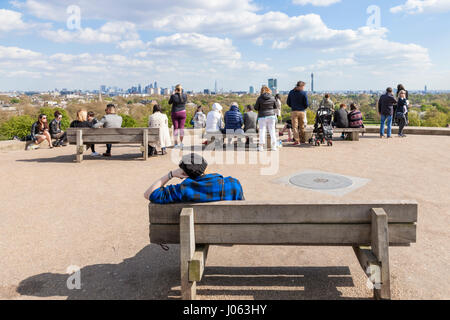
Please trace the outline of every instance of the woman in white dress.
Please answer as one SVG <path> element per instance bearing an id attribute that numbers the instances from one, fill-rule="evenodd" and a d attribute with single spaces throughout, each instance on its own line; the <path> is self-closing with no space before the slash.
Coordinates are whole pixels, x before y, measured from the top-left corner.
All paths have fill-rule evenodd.
<path id="1" fill-rule="evenodd" d="M 156 104 L 153 109 L 153 114 L 149 118 L 148 124 L 149 128 L 160 128 L 160 133 L 159 135 L 160 139 L 159 144 L 162 150 L 163 155 L 167 153 L 166 150 L 167 147 L 171 147 L 172 145 L 168 124 L 168 116 L 164 114 L 160 111 L 162 110 L 160 105 Z M 150 147 L 149 152 L 152 156 L 155 152 L 155 149 L 151 150 L 150 152 Z"/>

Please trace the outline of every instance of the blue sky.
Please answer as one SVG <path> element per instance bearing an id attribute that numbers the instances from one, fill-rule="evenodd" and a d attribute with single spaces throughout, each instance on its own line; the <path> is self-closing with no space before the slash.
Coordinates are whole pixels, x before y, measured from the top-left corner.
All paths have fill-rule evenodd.
<path id="1" fill-rule="evenodd" d="M 402 83 L 411 89 L 421 89 L 426 85 L 431 89 L 450 89 L 450 64 L 448 57 L 450 46 L 450 0 L 395 0 L 391 1 L 341 0 L 288 0 L 284 1 L 252 0 L 131 0 L 127 1 L 89 0 L 25 0 L 7 1 L 1 0 L 0 8 L 0 90 L 44 90 L 58 88 L 97 89 L 101 84 L 126 88 L 139 84 L 146 85 L 156 80 L 165 88 L 181 82 L 188 89 L 200 90 L 214 87 L 215 79 L 223 90 L 247 90 L 250 85 L 257 87 L 276 76 L 281 90 L 289 90 L 297 80 L 309 80 L 311 72 L 315 72 L 316 90 L 339 90 L 380 89 Z M 368 17 L 367 8 L 374 5 L 380 10 L 381 25 L 367 25 Z M 71 4 L 80 9 L 80 28 L 68 29 L 67 21 L 78 21 L 66 11 Z"/>

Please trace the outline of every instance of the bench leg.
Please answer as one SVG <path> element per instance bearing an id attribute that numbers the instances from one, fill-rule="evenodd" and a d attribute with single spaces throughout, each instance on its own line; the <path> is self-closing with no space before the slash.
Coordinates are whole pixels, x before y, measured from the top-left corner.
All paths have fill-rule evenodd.
<path id="1" fill-rule="evenodd" d="M 83 144 L 82 131 L 80 130 L 77 131 L 76 140 L 76 147 L 77 145 L 76 152 L 76 161 L 77 163 L 81 163 L 83 160 L 84 146 Z"/>
<path id="2" fill-rule="evenodd" d="M 359 132 L 352 132 L 350 135 L 350 140 L 353 141 L 359 141 Z"/>
<path id="3" fill-rule="evenodd" d="M 148 160 L 148 151 L 149 147 L 148 142 L 148 129 L 144 129 L 143 132 L 143 156 L 144 160 Z"/>
<path id="4" fill-rule="evenodd" d="M 180 218 L 180 260 L 181 282 L 181 296 L 183 300 L 196 300 L 196 282 L 189 281 L 189 262 L 193 259 L 195 252 L 196 247 L 195 245 L 194 222 L 194 216 L 192 207 L 181 211 Z"/>
<path id="5" fill-rule="evenodd" d="M 389 257 L 389 246 L 388 223 L 388 218 L 384 209 L 372 209 L 371 212 L 372 220 L 371 241 L 373 253 L 381 264 L 381 287 L 375 287 L 374 292 L 374 299 L 391 299 L 390 284 Z"/>

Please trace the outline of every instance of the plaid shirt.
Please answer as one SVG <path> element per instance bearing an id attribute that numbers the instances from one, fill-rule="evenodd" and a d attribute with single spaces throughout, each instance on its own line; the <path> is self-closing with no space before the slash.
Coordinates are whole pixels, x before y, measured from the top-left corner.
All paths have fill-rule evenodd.
<path id="1" fill-rule="evenodd" d="M 209 174 L 200 177 L 195 180 L 188 178 L 180 184 L 176 185 L 171 185 L 155 190 L 150 196 L 150 202 L 158 204 L 181 203 L 187 203 L 192 202 L 199 203 L 221 201 L 244 200 L 244 196 L 242 187 L 240 183 L 237 179 L 230 177 L 225 178 L 218 174 Z"/>

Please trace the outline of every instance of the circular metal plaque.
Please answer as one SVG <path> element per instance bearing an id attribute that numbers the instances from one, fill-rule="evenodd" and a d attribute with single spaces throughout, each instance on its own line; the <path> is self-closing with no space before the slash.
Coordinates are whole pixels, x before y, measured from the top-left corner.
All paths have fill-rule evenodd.
<path id="1" fill-rule="evenodd" d="M 353 185 L 353 181 L 351 179 L 341 176 L 329 174 L 321 173 L 305 173 L 294 176 L 290 178 L 290 183 L 296 186 L 308 189 L 317 190 L 332 190 L 341 189 L 349 187 Z"/>

